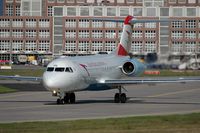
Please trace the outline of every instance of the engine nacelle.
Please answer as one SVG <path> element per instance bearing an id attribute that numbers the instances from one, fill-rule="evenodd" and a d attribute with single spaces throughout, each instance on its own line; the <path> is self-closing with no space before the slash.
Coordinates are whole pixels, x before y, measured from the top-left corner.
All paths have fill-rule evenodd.
<path id="1" fill-rule="evenodd" d="M 122 69 L 123 74 L 127 75 L 128 76 L 137 76 L 143 73 L 144 72 L 146 67 L 145 67 L 144 63 L 141 62 L 136 59 L 131 59 L 127 61 L 123 64 Z"/>

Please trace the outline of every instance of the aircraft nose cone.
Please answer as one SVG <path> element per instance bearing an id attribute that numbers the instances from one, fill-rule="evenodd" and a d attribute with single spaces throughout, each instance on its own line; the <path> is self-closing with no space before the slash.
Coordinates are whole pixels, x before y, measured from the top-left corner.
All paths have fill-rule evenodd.
<path id="1" fill-rule="evenodd" d="M 48 90 L 56 89 L 55 86 L 54 79 L 47 74 L 44 74 L 43 77 L 43 83 L 44 87 Z"/>

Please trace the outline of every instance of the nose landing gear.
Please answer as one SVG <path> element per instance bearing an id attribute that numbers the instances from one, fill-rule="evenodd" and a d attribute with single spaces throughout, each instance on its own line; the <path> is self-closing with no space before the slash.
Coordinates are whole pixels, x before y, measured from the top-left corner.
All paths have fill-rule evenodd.
<path id="1" fill-rule="evenodd" d="M 59 98 L 57 100 L 57 104 L 66 104 L 71 103 L 69 104 L 74 104 L 76 100 L 75 93 L 64 93 L 66 94 L 62 93 L 65 95 L 59 95 Z"/>

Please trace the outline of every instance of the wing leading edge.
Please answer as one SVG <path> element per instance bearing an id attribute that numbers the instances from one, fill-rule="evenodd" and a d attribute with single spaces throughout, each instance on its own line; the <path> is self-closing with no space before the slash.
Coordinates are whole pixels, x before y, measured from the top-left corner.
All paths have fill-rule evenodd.
<path id="1" fill-rule="evenodd" d="M 12 76 L 0 75 L 0 79 L 8 79 L 22 81 L 33 81 L 38 82 L 42 81 L 42 77 L 37 77 L 23 76 Z"/>
<path id="2" fill-rule="evenodd" d="M 117 85 L 124 85 L 139 84 L 150 84 L 165 83 L 180 83 L 195 82 L 200 81 L 200 77 L 185 77 L 175 78 L 171 78 L 167 77 L 169 78 L 164 78 L 154 79 L 149 78 L 133 79 L 132 80 L 120 79 L 106 80 L 102 83 L 108 84 Z"/>

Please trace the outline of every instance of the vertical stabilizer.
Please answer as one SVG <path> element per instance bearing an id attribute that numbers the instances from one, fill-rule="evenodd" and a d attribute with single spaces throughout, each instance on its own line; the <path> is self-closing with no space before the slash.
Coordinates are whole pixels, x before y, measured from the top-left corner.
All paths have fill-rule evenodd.
<path id="1" fill-rule="evenodd" d="M 127 16 L 124 21 L 123 31 L 122 32 L 120 42 L 118 45 L 116 52 L 117 55 L 120 56 L 127 56 L 129 52 L 131 45 L 132 30 L 133 28 L 131 22 L 130 24 L 130 20 L 134 19 L 133 18 L 133 16 Z"/>

